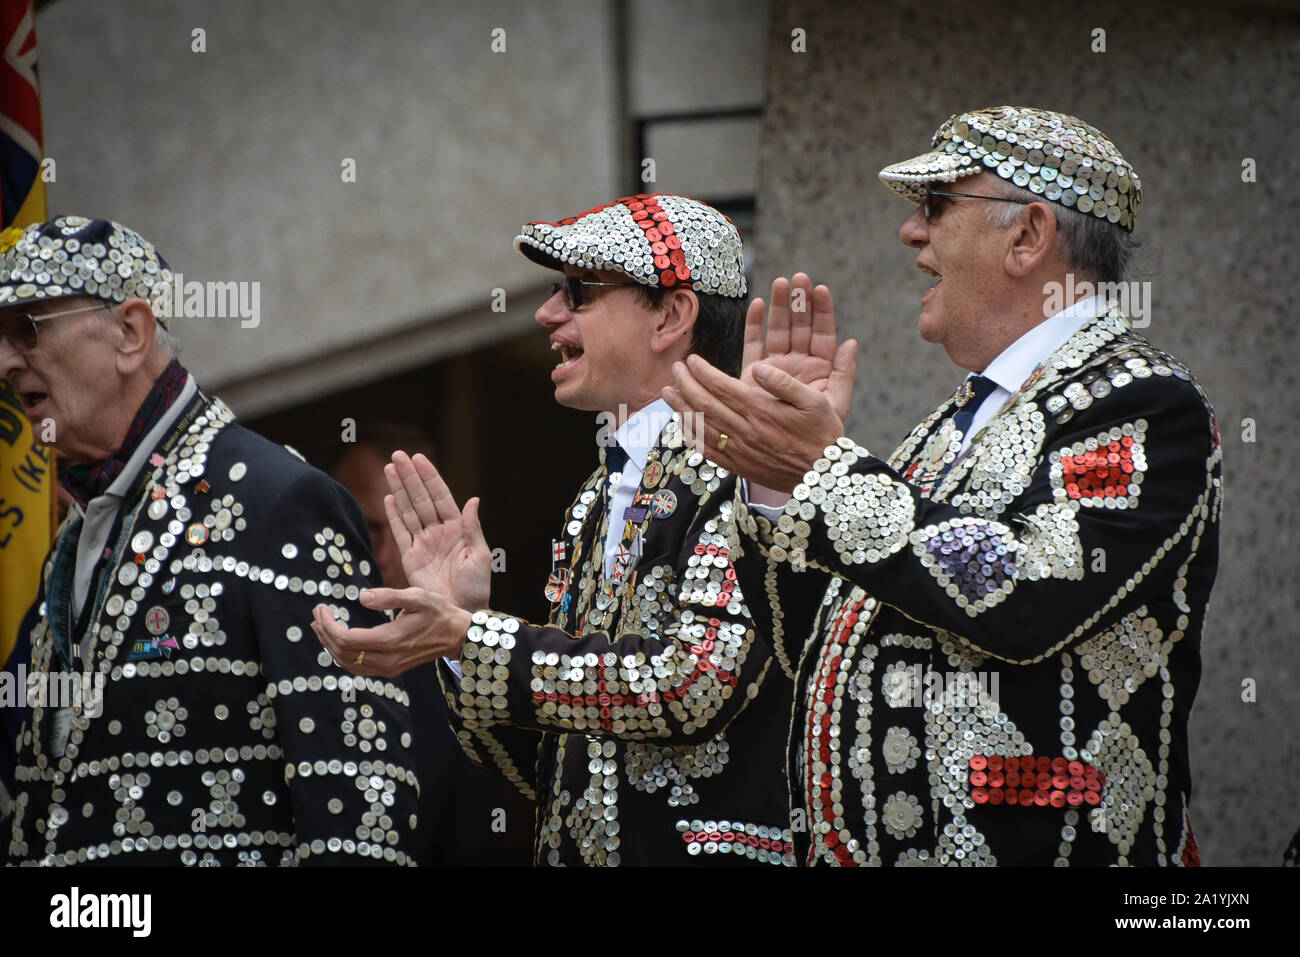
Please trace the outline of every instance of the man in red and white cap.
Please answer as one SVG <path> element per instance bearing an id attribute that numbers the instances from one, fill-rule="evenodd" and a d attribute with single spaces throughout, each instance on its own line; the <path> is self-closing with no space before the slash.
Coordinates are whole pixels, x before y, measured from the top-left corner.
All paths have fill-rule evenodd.
<path id="1" fill-rule="evenodd" d="M 732 502 L 735 479 L 689 446 L 681 422 L 661 397 L 675 363 L 694 353 L 736 374 L 741 366 L 746 284 L 740 235 L 725 215 L 683 196 L 638 194 L 557 222 L 530 222 L 515 243 L 532 261 L 563 274 L 535 315 L 560 357 L 552 376 L 561 405 L 603 413 L 598 465 L 565 513 L 562 535 L 553 541 L 549 623 L 536 625 L 489 606 L 490 554 L 477 522 L 477 499 L 460 511 L 435 469 L 422 457 L 393 456 L 389 515 L 412 587 L 401 591 L 375 589 L 361 598 L 370 607 L 404 609 L 391 625 L 347 631 L 321 608 L 316 631 L 339 663 L 357 674 L 395 674 L 439 657 L 454 724 L 467 751 L 501 770 L 537 802 L 536 863 L 604 866 L 794 862 L 785 784 L 785 733 L 790 709 L 790 651 L 782 646 L 781 621 L 769 618 L 769 593 L 779 587 L 777 563 L 738 554 Z M 779 280 L 772 325 L 789 368 L 824 386 L 831 359 L 818 353 L 828 337 L 813 339 L 806 309 L 791 321 L 788 282 Z M 738 566 L 755 563 L 743 576 L 762 584 L 756 594 L 741 594 Z M 811 607 L 821 590 L 800 588 Z"/>

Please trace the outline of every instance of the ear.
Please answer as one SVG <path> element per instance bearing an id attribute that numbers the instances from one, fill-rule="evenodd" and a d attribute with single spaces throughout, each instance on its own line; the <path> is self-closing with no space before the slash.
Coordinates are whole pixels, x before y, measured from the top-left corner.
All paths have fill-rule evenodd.
<path id="1" fill-rule="evenodd" d="M 1029 275 L 1045 261 L 1057 247 L 1058 226 L 1056 216 L 1046 202 L 1035 202 L 1025 207 L 1020 219 L 1012 231 L 1004 262 L 1007 273 L 1014 278 L 1023 278 Z"/>
<path id="2" fill-rule="evenodd" d="M 117 337 L 115 345 L 117 370 L 124 375 L 129 375 L 146 364 L 153 350 L 156 322 L 152 309 L 146 301 L 138 297 L 131 297 L 113 310 L 113 329 Z"/>
<path id="3" fill-rule="evenodd" d="M 691 289 L 675 288 L 666 295 L 660 305 L 660 311 L 655 321 L 650 345 L 653 352 L 661 353 L 676 349 L 682 357 L 688 353 L 693 337 L 693 332 L 699 309 L 699 303 L 695 293 Z"/>

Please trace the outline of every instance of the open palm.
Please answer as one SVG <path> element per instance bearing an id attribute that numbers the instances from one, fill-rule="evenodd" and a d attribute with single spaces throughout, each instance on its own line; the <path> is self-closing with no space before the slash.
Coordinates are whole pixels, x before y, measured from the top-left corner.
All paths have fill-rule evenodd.
<path id="1" fill-rule="evenodd" d="M 490 597 L 491 555 L 478 520 L 479 499 L 470 499 L 462 512 L 436 469 L 425 456 L 418 454 L 413 459 L 398 451 L 384 471 L 391 493 L 385 500 L 385 506 L 409 584 L 446 596 L 460 608 L 476 610 L 487 606 Z"/>
<path id="2" fill-rule="evenodd" d="M 791 281 L 781 277 L 773 281 L 765 334 L 764 327 L 765 302 L 757 298 L 752 301 L 747 312 L 741 380 L 747 384 L 754 385 L 753 369 L 760 360 L 781 370 L 806 385 L 826 394 L 841 422 L 847 418 L 851 401 L 852 380 L 833 373 L 838 349 L 848 351 L 855 347 L 849 342 L 837 344 L 833 302 L 829 289 L 823 285 L 812 288 L 810 279 L 805 273 L 796 273 Z"/>

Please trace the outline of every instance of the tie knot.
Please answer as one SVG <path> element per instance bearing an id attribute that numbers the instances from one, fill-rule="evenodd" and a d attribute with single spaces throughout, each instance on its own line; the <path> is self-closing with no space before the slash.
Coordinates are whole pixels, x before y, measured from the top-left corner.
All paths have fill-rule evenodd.
<path id="1" fill-rule="evenodd" d="M 996 387 L 996 382 L 982 375 L 971 375 L 958 388 L 954 398 L 955 404 L 958 408 L 973 414 Z"/>
<path id="2" fill-rule="evenodd" d="M 604 460 L 608 474 L 621 473 L 629 459 L 628 454 L 618 443 L 603 448 Z"/>

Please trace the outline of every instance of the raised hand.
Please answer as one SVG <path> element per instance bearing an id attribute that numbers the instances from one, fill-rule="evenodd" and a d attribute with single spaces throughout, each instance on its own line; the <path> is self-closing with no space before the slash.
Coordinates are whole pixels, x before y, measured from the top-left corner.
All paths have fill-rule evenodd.
<path id="1" fill-rule="evenodd" d="M 478 520 L 479 498 L 469 499 L 462 512 L 436 469 L 423 454 L 418 454 L 412 459 L 399 450 L 385 468 L 385 476 L 392 494 L 385 497 L 385 507 L 408 581 L 413 586 L 445 596 L 458 607 L 472 611 L 488 606 L 490 594 L 491 555 Z"/>
<path id="2" fill-rule="evenodd" d="M 780 276 L 772 282 L 769 310 L 760 297 L 750 303 L 746 319 L 741 381 L 754 384 L 753 371 L 759 361 L 763 361 L 830 397 L 833 409 L 842 421 L 848 417 L 851 402 L 852 378 L 838 374 L 852 365 L 848 360 L 856 353 L 857 342 L 849 339 L 837 346 L 833 299 L 826 285 L 812 287 L 810 277 L 804 273 L 796 273 L 790 281 Z M 766 331 L 764 327 L 765 309 L 767 313 Z"/>

